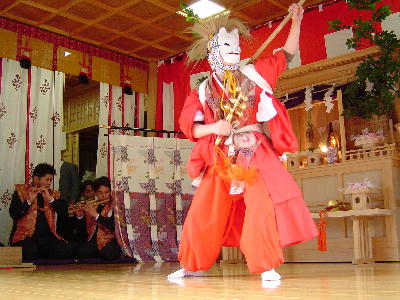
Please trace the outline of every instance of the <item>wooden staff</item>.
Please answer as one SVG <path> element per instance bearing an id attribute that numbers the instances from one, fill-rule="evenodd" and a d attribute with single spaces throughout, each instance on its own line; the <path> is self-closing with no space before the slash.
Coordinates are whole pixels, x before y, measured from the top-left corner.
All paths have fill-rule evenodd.
<path id="1" fill-rule="evenodd" d="M 273 32 L 267 39 L 254 54 L 250 59 L 248 62 L 248 64 L 250 64 L 258 58 L 258 57 L 283 28 L 288 22 L 291 18 L 292 16 L 292 12 L 290 12 L 278 26 Z M 299 6 L 302 6 L 304 4 L 305 0 L 300 0 L 298 3 Z"/>

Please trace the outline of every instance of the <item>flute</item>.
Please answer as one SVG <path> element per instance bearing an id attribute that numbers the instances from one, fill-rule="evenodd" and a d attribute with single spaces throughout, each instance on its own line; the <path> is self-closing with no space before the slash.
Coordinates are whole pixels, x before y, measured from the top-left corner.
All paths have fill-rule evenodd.
<path id="1" fill-rule="evenodd" d="M 72 214 L 79 210 L 84 209 L 89 205 L 95 206 L 109 202 L 111 200 L 107 199 L 107 200 L 94 199 L 92 200 L 81 201 L 79 202 L 68 206 L 68 214 Z"/>
<path id="2" fill-rule="evenodd" d="M 15 184 L 15 187 L 17 191 L 21 191 L 22 190 L 28 192 L 28 191 L 38 193 L 40 193 L 46 190 L 48 190 L 51 197 L 56 198 L 60 198 L 60 193 L 58 190 L 54 190 L 49 188 L 39 187 L 33 186 L 29 186 L 25 184 Z"/>

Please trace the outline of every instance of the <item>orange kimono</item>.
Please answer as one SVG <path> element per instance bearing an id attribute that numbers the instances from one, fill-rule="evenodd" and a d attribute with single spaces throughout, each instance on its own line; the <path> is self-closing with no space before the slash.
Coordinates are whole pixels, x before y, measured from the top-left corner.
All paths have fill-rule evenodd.
<path id="1" fill-rule="evenodd" d="M 249 167 L 255 167 L 259 173 L 255 183 L 245 185 L 244 192 L 238 195 L 230 194 L 231 182 L 220 177 L 217 173 L 213 172 L 215 135 L 210 135 L 197 139 L 192 136 L 192 128 L 197 114 L 201 112 L 204 117 L 204 124 L 210 124 L 223 117 L 219 107 L 222 90 L 214 79 L 209 79 L 206 85 L 206 102 L 201 104 L 198 91 L 193 90 L 187 98 L 179 120 L 181 128 L 188 139 L 196 142 L 188 162 L 188 172 L 190 177 L 194 178 L 204 172 L 200 185 L 196 191 L 189 211 L 183 227 L 179 248 L 179 259 L 183 267 L 189 271 L 208 270 L 214 263 L 220 252 L 221 246 L 240 247 L 246 258 L 250 273 L 260 273 L 272 269 L 283 263 L 282 247 L 302 242 L 316 237 L 318 232 L 302 197 L 301 191 L 291 176 L 282 165 L 278 157 L 284 153 L 297 151 L 297 141 L 292 129 L 288 115 L 283 105 L 271 95 L 273 106 L 277 113 L 273 118 L 267 121 L 270 137 L 268 138 L 262 133 L 255 131 L 239 134 L 235 142 L 235 151 L 236 159 Z M 237 83 L 248 97 L 242 118 L 235 123 L 238 128 L 258 123 L 256 117 L 262 89 L 239 71 L 234 71 Z M 258 60 L 255 65 L 257 72 L 274 88 L 278 77 L 286 68 L 286 60 L 283 52 L 278 52 L 274 56 Z"/>

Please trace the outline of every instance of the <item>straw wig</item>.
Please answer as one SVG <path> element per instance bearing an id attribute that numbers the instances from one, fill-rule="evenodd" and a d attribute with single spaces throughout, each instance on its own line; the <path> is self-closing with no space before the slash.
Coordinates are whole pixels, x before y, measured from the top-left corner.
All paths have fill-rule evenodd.
<path id="1" fill-rule="evenodd" d="M 208 53 L 208 44 L 211 38 L 218 32 L 221 27 L 225 27 L 228 32 L 232 31 L 234 29 L 238 29 L 240 35 L 247 37 L 251 37 L 249 30 L 241 20 L 234 18 L 230 18 L 228 14 L 223 14 L 216 15 L 200 21 L 200 23 L 196 23 L 187 30 L 187 32 L 193 34 L 197 39 L 190 47 L 188 54 L 187 63 L 205 58 Z"/>

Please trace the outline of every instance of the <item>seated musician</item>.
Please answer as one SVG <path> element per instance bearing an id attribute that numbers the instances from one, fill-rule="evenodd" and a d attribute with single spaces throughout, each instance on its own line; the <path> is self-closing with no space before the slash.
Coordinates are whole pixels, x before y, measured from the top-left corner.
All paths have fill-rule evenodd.
<path id="1" fill-rule="evenodd" d="M 80 227 L 76 225 L 78 221 L 76 217 L 76 209 L 70 213 L 69 212 L 67 217 L 64 223 L 58 223 L 58 229 L 62 229 L 58 232 L 69 242 L 75 242 L 79 243 L 84 242 L 87 238 L 80 231 L 79 233 Z M 80 192 L 80 196 L 76 201 L 72 201 L 69 203 L 69 207 L 68 211 L 70 211 L 72 206 L 73 208 L 76 203 L 83 201 L 94 200 L 95 198 L 95 192 L 93 186 L 93 181 L 87 180 L 80 184 L 79 188 Z M 64 228 L 60 228 L 61 225 Z"/>
<path id="2" fill-rule="evenodd" d="M 94 188 L 97 199 L 102 204 L 94 205 L 88 204 L 85 209 L 81 209 L 76 212 L 78 221 L 77 224 L 77 232 L 80 232 L 85 237 L 86 241 L 78 247 L 77 255 L 79 259 L 98 257 L 107 260 L 114 260 L 120 258 L 121 254 L 121 251 L 116 239 L 114 229 L 113 200 L 111 194 L 111 185 L 109 179 L 106 177 L 100 177 L 94 181 Z"/>
<path id="3" fill-rule="evenodd" d="M 42 163 L 37 165 L 33 172 L 33 179 L 31 184 L 20 184 L 16 185 L 16 190 L 13 195 L 9 210 L 10 215 L 14 222 L 14 226 L 10 237 L 12 246 L 21 246 L 23 259 L 50 258 L 67 258 L 73 256 L 73 246 L 69 244 L 60 236 L 56 232 L 56 214 L 65 214 L 65 206 L 62 200 L 59 199 L 59 193 L 50 189 L 55 173 L 55 169 L 49 164 Z"/>
<path id="4" fill-rule="evenodd" d="M 93 181 L 89 180 L 85 180 L 87 181 L 82 182 L 80 186 L 80 193 L 81 193 L 80 197 L 81 199 L 79 200 L 85 200 L 83 201 L 89 200 L 93 200 L 95 197 L 95 191 L 93 185 Z"/>

